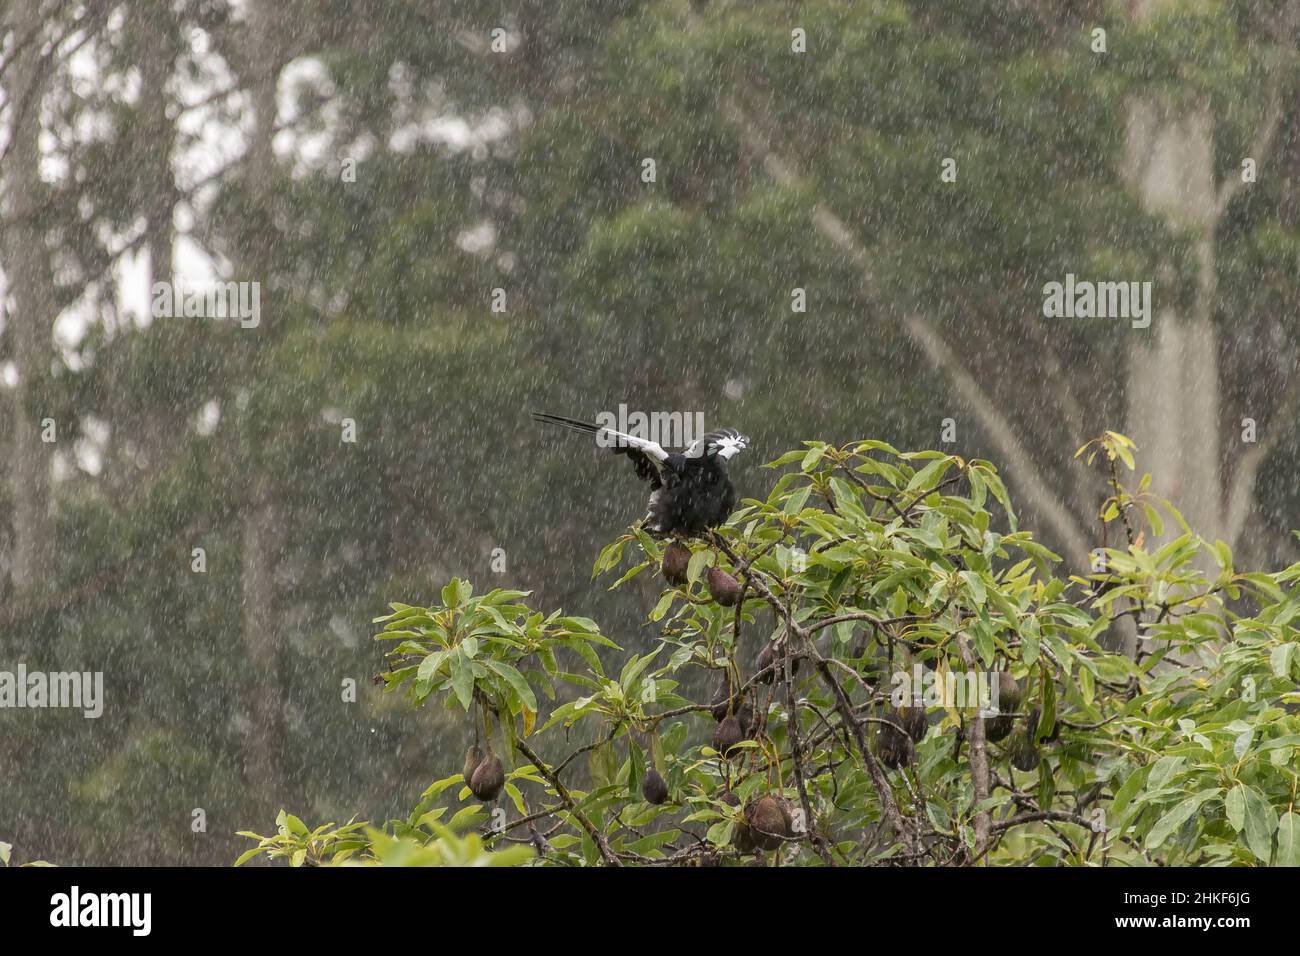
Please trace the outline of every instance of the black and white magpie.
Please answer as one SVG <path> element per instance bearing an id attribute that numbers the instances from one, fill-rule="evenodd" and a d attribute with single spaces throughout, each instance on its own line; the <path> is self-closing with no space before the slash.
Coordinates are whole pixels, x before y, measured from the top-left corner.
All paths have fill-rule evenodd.
<path id="1" fill-rule="evenodd" d="M 749 439 L 734 429 L 712 431 L 697 439 L 683 452 L 670 453 L 656 442 L 602 426 L 560 416 L 534 412 L 533 417 L 536 421 L 563 426 L 594 436 L 613 451 L 631 459 L 638 477 L 650 483 L 652 489 L 645 524 L 647 531 L 660 536 L 677 534 L 696 536 L 725 522 L 735 507 L 736 493 L 727 471 L 727 462 L 747 446 Z"/>

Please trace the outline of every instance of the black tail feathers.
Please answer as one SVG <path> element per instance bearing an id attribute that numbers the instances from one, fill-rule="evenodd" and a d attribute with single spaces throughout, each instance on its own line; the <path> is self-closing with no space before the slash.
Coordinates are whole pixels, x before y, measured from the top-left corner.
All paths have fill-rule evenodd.
<path id="1" fill-rule="evenodd" d="M 595 434 L 600 430 L 597 425 L 566 417 L 537 412 L 532 412 L 531 417 L 538 422 L 562 426 L 589 434 Z"/>

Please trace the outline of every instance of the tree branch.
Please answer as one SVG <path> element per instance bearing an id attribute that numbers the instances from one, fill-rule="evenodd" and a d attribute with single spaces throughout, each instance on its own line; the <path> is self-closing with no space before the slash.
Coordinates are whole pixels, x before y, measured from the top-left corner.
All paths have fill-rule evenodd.
<path id="1" fill-rule="evenodd" d="M 1272 424 L 1266 436 L 1241 455 L 1233 474 L 1228 495 L 1224 528 L 1224 539 L 1231 549 L 1235 549 L 1254 499 L 1254 487 L 1259 471 L 1290 426 L 1292 413 L 1300 402 L 1300 362 L 1296 363 L 1286 392 L 1272 416 Z"/>
<path id="2" fill-rule="evenodd" d="M 986 748 L 984 719 L 977 711 L 971 723 L 969 738 L 969 755 L 974 793 L 974 802 L 977 806 L 990 796 L 990 772 Z M 975 841 L 974 854 L 977 859 L 983 856 L 988 850 L 991 830 L 991 815 L 986 807 L 976 813 L 974 824 Z M 957 642 L 963 659 L 968 668 L 975 669 L 976 665 L 966 637 L 959 636 Z"/>
<path id="3" fill-rule="evenodd" d="M 1280 69 L 1274 69 L 1274 79 L 1264 117 L 1246 155 L 1260 162 L 1271 152 L 1273 142 L 1280 127 L 1284 113 L 1282 92 L 1287 78 L 1287 71 Z M 1300 1 L 1292 0 L 1277 27 L 1277 42 L 1284 47 L 1291 43 L 1291 38 L 1300 24 Z M 1221 216 L 1244 184 L 1239 173 L 1227 177 L 1218 190 L 1215 206 L 1215 219 Z M 1293 55 L 1292 50 L 1287 50 L 1286 55 Z"/>
<path id="4" fill-rule="evenodd" d="M 621 862 L 611 849 L 605 837 L 577 806 L 571 795 L 559 778 L 533 750 L 522 740 L 516 740 L 516 746 L 533 764 L 555 789 L 557 795 L 581 827 L 585 830 L 595 843 L 606 864 L 613 867 L 621 867 Z"/>

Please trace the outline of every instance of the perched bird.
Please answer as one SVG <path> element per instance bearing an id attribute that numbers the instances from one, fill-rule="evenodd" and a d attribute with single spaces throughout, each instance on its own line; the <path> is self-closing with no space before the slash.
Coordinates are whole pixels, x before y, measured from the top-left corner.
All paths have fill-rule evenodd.
<path id="1" fill-rule="evenodd" d="M 536 421 L 563 426 L 594 436 L 615 453 L 626 455 L 633 463 L 638 477 L 649 482 L 652 489 L 644 525 L 651 533 L 662 536 L 677 534 L 696 536 L 725 522 L 735 507 L 736 493 L 727 472 L 727 461 L 747 447 L 749 438 L 732 429 L 712 431 L 697 439 L 684 452 L 669 453 L 659 443 L 602 426 L 551 414 L 532 413 Z"/>

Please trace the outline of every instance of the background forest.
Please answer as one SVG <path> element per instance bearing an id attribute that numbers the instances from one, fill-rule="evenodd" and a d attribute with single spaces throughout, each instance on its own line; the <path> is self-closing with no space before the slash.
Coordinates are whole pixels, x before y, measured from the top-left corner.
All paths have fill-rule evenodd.
<path id="1" fill-rule="evenodd" d="M 452 576 L 532 592 L 531 606 L 593 616 L 624 649 L 648 650 L 657 585 L 641 578 L 614 592 L 589 579 L 596 554 L 642 513 L 643 491 L 629 471 L 581 441 L 535 429 L 530 408 L 584 417 L 618 409 L 701 411 L 710 427 L 737 426 L 753 440 L 732 471 L 742 494 L 767 494 L 771 477 L 757 466 L 811 438 L 838 444 L 865 437 L 997 462 L 1026 526 L 1081 573 L 1103 537 L 1104 475 L 1071 455 L 1107 427 L 1134 438 L 1139 465 L 1204 538 L 1228 543 L 1241 566 L 1275 569 L 1295 561 L 1300 446 L 1296 324 L 1300 305 L 1300 2 L 1277 0 L 811 0 L 800 2 L 493 0 L 7 0 L 3 15 L 0 253 L 0 669 L 104 671 L 107 701 L 102 719 L 70 711 L 0 710 L 0 835 L 23 855 L 69 863 L 228 864 L 247 845 L 233 833 L 288 806 L 316 821 L 404 815 L 431 781 L 459 769 L 469 731 L 439 708 L 412 711 L 371 681 L 385 666 L 370 623 L 392 601 L 431 606 Z M 1146 330 L 1119 319 L 1044 319 L 1042 287 L 1067 276 L 1153 282 L 1156 318 Z M 151 316 L 153 282 L 259 281 L 261 322 Z"/>

